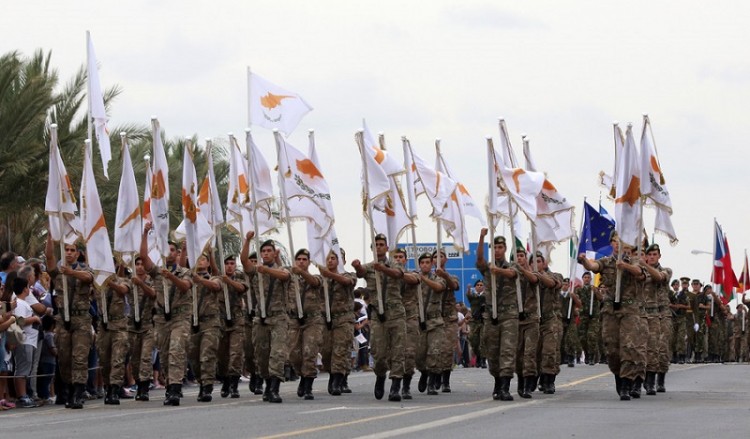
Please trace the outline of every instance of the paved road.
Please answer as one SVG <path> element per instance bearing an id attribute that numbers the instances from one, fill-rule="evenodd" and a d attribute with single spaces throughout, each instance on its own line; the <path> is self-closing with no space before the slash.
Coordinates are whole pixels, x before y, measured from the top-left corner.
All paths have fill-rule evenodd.
<path id="1" fill-rule="evenodd" d="M 152 402 L 124 401 L 120 407 L 104 406 L 101 400 L 88 402 L 83 410 L 68 410 L 54 406 L 31 409 L 17 409 L 0 413 L 1 437 L 20 437 L 17 433 L 28 432 L 35 438 L 153 438 L 225 438 L 268 437 L 340 438 L 344 437 L 381 438 L 391 437 L 472 439 L 489 437 L 562 438 L 677 438 L 746 437 L 750 426 L 750 365 L 674 365 L 667 377 L 667 393 L 622 403 L 615 394 L 612 376 L 604 365 L 564 368 L 557 381 L 557 394 L 551 395 L 533 394 L 532 400 L 523 400 L 516 395 L 513 402 L 493 401 L 490 397 L 492 382 L 484 369 L 458 369 L 452 374 L 453 393 L 430 397 L 416 392 L 413 401 L 398 403 L 375 400 L 371 393 L 374 377 L 371 373 L 356 373 L 349 378 L 354 394 L 332 397 L 326 393 L 327 376 L 323 375 L 315 383 L 315 401 L 303 401 L 296 396 L 296 383 L 282 384 L 283 404 L 262 403 L 259 396 L 249 396 L 246 390 L 239 400 L 217 398 L 210 404 L 196 403 L 197 387 L 188 387 L 181 407 L 162 407 L 160 397 L 164 392 L 152 392 Z"/>

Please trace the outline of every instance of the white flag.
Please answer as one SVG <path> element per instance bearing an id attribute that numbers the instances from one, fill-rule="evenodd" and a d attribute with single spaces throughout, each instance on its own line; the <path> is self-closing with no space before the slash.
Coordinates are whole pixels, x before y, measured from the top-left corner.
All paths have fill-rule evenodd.
<path id="1" fill-rule="evenodd" d="M 388 176 L 403 173 L 405 170 L 401 163 L 389 152 L 380 147 L 379 143 L 376 142 L 367 125 L 365 120 L 363 118 L 363 141 L 365 149 L 380 166 Z"/>
<path id="2" fill-rule="evenodd" d="M 50 130 L 49 174 L 45 205 L 45 211 L 49 218 L 49 232 L 54 242 L 63 239 L 65 243 L 70 244 L 75 243 L 80 226 L 76 213 L 78 211 L 75 197 L 71 183 L 59 151 L 57 131 L 57 126 L 53 125 Z"/>
<path id="3" fill-rule="evenodd" d="M 273 214 L 273 188 L 270 167 L 255 143 L 249 130 L 246 134 L 246 139 L 248 162 L 248 170 L 247 172 L 250 177 L 251 191 L 255 191 L 255 205 L 252 201 L 245 206 L 251 220 L 253 217 L 253 210 L 257 216 L 258 224 L 252 228 L 259 235 L 264 234 L 276 229 L 276 220 Z"/>
<path id="4" fill-rule="evenodd" d="M 230 135 L 229 174 L 227 201 L 227 210 L 226 221 L 229 228 L 242 235 L 253 229 L 250 214 L 246 207 L 250 203 L 249 186 L 249 179 L 247 173 L 247 161 L 243 156 L 237 141 L 233 135 Z M 240 239 L 244 240 L 244 236 Z"/>
<path id="5" fill-rule="evenodd" d="M 114 234 L 114 252 L 119 252 L 126 263 L 130 261 L 132 254 L 139 252 L 141 239 L 142 227 L 141 207 L 127 140 L 123 135 L 122 144 L 122 173 L 119 187 Z"/>
<path id="6" fill-rule="evenodd" d="M 151 187 L 153 179 L 153 175 L 150 166 L 146 166 L 146 175 L 142 211 L 142 228 L 140 232 L 142 234 L 147 222 L 151 222 L 153 219 L 151 213 Z M 160 264 L 162 257 L 157 247 L 156 232 L 153 228 L 148 233 L 147 240 L 149 257 L 154 264 Z"/>
<path id="7" fill-rule="evenodd" d="M 321 200 L 327 216 L 331 219 L 332 223 L 327 233 L 323 234 L 323 230 L 318 227 L 316 223 L 311 220 L 307 220 L 308 243 L 311 259 L 317 263 L 324 266 L 329 252 L 333 252 L 338 255 L 339 265 L 339 272 L 344 272 L 344 259 L 341 254 L 339 243 L 334 225 L 335 219 L 332 202 L 330 198 Z M 322 173 L 322 168 L 316 152 L 314 134 L 311 130 L 309 133 L 308 156 L 317 169 Z"/>
<path id="8" fill-rule="evenodd" d="M 457 182 L 457 186 L 456 195 L 458 200 L 462 205 L 462 210 L 464 214 L 478 219 L 483 227 L 486 225 L 486 221 L 477 203 L 473 199 L 467 188 L 460 182 L 455 174 L 451 170 L 448 164 L 442 155 L 440 149 L 437 147 L 436 169 L 445 174 L 450 178 Z"/>
<path id="9" fill-rule="evenodd" d="M 536 219 L 537 213 L 536 197 L 541 193 L 545 178 L 541 172 L 527 171 L 522 168 L 518 167 L 516 163 L 509 163 L 515 161 L 511 146 L 508 137 L 504 122 L 501 122 L 501 133 L 500 138 L 502 155 L 494 148 L 494 152 L 495 168 L 500 177 L 497 182 L 502 182 L 501 190 L 507 194 L 518 207 L 533 223 Z M 509 212 L 507 209 L 504 213 L 499 211 L 497 213 L 507 217 Z"/>
<path id="10" fill-rule="evenodd" d="M 224 224 L 224 217 L 215 177 L 213 159 L 213 146 L 211 142 L 208 142 L 206 152 L 208 165 L 207 168 L 207 173 L 200 190 L 198 199 L 199 209 L 207 219 L 212 228 L 218 227 Z"/>
<path id="11" fill-rule="evenodd" d="M 164 148 L 161 138 L 159 123 L 157 119 L 152 119 L 153 159 L 152 179 L 150 201 L 150 210 L 155 233 L 157 249 L 163 258 L 170 255 L 169 238 L 170 225 L 169 216 L 169 195 L 168 172 L 168 165 Z"/>
<path id="12" fill-rule="evenodd" d="M 641 198 L 640 187 L 641 187 L 638 155 L 632 131 L 632 126 L 629 125 L 626 131 L 624 148 L 617 153 L 615 196 L 615 227 L 621 241 L 628 245 L 635 246 L 639 245 L 638 241 L 639 233 L 642 228 L 642 221 L 640 208 Z M 619 132 L 619 127 L 615 125 L 615 130 Z"/>
<path id="13" fill-rule="evenodd" d="M 414 152 L 407 139 L 406 141 L 407 147 L 406 151 L 409 157 L 405 158 L 408 167 L 408 178 L 413 178 L 414 184 L 415 196 L 424 193 L 431 204 L 433 210 L 432 214 L 433 218 L 440 218 L 447 203 L 450 199 L 457 186 L 456 182 L 451 179 L 446 175 L 432 168 Z"/>
<path id="14" fill-rule="evenodd" d="M 301 96 L 269 82 L 253 73 L 249 73 L 250 79 L 250 106 L 251 124 L 270 129 L 277 129 L 288 136 L 294 130 L 301 120 L 312 108 Z"/>
<path id="15" fill-rule="evenodd" d="M 97 287 L 101 288 L 110 276 L 115 275 L 115 269 L 109 237 L 94 176 L 91 160 L 91 147 L 88 143 L 84 155 L 84 164 L 80 195 L 81 203 L 81 231 L 86 247 L 88 266 L 94 273 L 94 282 Z"/>
<path id="16" fill-rule="evenodd" d="M 183 222 L 185 230 L 186 238 L 187 255 L 190 267 L 196 267 L 197 261 L 203 250 L 209 243 L 213 236 L 213 230 L 203 214 L 198 210 L 197 195 L 197 177 L 194 165 L 193 156 L 193 151 L 190 142 L 186 142 L 184 151 L 183 164 L 182 193 Z"/>
<path id="17" fill-rule="evenodd" d="M 94 125 L 97 141 L 99 142 L 100 154 L 102 159 L 104 176 L 108 179 L 108 164 L 111 159 L 111 149 L 109 136 L 107 126 L 108 119 L 105 109 L 102 89 L 99 78 L 98 72 L 97 61 L 92 41 L 89 33 L 87 32 L 88 55 L 87 60 L 89 88 L 90 92 L 89 101 L 89 106 Z"/>
<path id="18" fill-rule="evenodd" d="M 389 251 L 396 248 L 401 235 L 405 232 L 408 227 L 413 227 L 414 225 L 407 212 L 402 192 L 394 176 L 392 176 L 388 177 L 390 184 L 390 189 L 387 195 L 383 196 L 373 204 L 373 215 L 372 222 L 376 232 L 385 234 L 387 238 Z"/>
<path id="19" fill-rule="evenodd" d="M 651 133 L 650 119 L 644 114 L 644 124 L 641 138 L 640 153 L 641 179 L 641 195 L 646 197 L 645 201 L 647 205 L 654 205 L 657 209 L 655 225 L 655 231 L 660 232 L 669 237 L 671 245 L 675 245 L 678 241 L 671 221 L 672 207 L 671 199 L 661 167 Z"/>

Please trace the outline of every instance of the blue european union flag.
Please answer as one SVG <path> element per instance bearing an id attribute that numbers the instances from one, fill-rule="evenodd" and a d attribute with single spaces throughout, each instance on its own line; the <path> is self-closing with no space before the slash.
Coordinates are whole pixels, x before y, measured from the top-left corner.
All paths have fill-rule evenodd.
<path id="1" fill-rule="evenodd" d="M 584 222 L 582 230 L 578 253 L 595 252 L 597 258 L 605 256 L 611 255 L 613 250 L 609 242 L 609 237 L 612 230 L 614 230 L 615 223 L 601 205 L 598 211 L 585 201 L 584 203 Z"/>

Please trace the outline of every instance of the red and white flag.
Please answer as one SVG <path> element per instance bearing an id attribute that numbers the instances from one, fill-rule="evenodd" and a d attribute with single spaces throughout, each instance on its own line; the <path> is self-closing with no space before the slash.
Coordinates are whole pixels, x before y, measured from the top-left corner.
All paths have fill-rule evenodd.
<path id="1" fill-rule="evenodd" d="M 170 222 L 169 219 L 169 195 L 168 172 L 168 165 L 164 148 L 161 138 L 160 127 L 157 119 L 152 119 L 153 158 L 152 177 L 150 199 L 150 211 L 157 250 L 162 257 L 155 261 L 158 265 L 162 265 L 161 260 L 170 254 L 169 241 Z"/>
<path id="2" fill-rule="evenodd" d="M 639 233 L 642 229 L 641 204 L 641 175 L 638 155 L 632 131 L 632 126 L 628 125 L 625 136 L 625 143 L 622 150 L 616 153 L 615 210 L 615 227 L 621 241 L 632 246 L 638 246 Z M 619 127 L 615 126 L 615 138 L 619 137 Z"/>
<path id="3" fill-rule="evenodd" d="M 104 176 L 108 179 L 108 164 L 111 159 L 111 146 L 107 126 L 108 118 L 106 114 L 102 89 L 99 77 L 96 56 L 92 40 L 87 30 L 87 70 L 89 85 L 89 107 L 94 126 L 96 137 L 99 144 L 101 159 L 102 159 Z"/>
<path id="4" fill-rule="evenodd" d="M 133 254 L 139 252 L 140 246 L 142 227 L 141 207 L 133 168 L 126 136 L 122 135 L 122 171 L 118 194 L 114 235 L 114 251 L 120 254 L 124 262 L 129 263 Z"/>
<path id="5" fill-rule="evenodd" d="M 115 269 L 112 250 L 103 212 L 95 180 L 91 159 L 92 152 L 90 143 L 87 143 L 84 155 L 84 167 L 80 193 L 81 205 L 81 233 L 86 246 L 88 267 L 94 271 L 94 282 L 97 288 L 101 288 L 110 276 L 115 275 Z"/>
<path id="6" fill-rule="evenodd" d="M 58 144 L 57 125 L 51 125 L 50 131 L 49 177 L 45 203 L 45 212 L 49 217 L 49 233 L 54 241 L 64 240 L 68 245 L 76 241 L 80 227 L 76 214 L 78 210 L 74 193 L 71 183 L 60 153 Z"/>
<path id="7" fill-rule="evenodd" d="M 196 267 L 197 260 L 206 246 L 210 243 L 214 233 L 209 223 L 198 207 L 198 183 L 193 158 L 193 149 L 191 144 L 188 140 L 185 145 L 183 156 L 182 198 L 183 221 L 186 238 L 187 255 L 190 267 Z"/>
<path id="8" fill-rule="evenodd" d="M 277 129 L 287 136 L 296 128 L 300 121 L 312 108 L 301 96 L 278 86 L 262 78 L 254 73 L 249 73 L 250 101 L 250 108 L 251 124 L 270 129 Z"/>

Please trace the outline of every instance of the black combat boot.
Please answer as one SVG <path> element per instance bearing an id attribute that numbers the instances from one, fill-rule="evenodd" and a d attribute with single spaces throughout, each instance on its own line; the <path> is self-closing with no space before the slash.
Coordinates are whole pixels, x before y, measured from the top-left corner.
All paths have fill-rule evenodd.
<path id="1" fill-rule="evenodd" d="M 575 359 L 574 355 L 568 355 L 567 358 L 567 366 L 570 367 L 575 367 Z"/>
<path id="2" fill-rule="evenodd" d="M 447 370 L 449 371 L 444 371 L 442 374 L 442 392 L 445 393 L 451 393 L 450 381 L 451 371 L 452 370 Z"/>
<path id="3" fill-rule="evenodd" d="M 327 388 L 328 393 L 331 395 L 333 395 L 333 388 L 336 376 L 335 377 L 336 374 L 332 373 L 329 373 L 329 378 Z"/>
<path id="4" fill-rule="evenodd" d="M 55 405 L 63 405 L 67 408 L 70 408 L 70 399 L 72 396 L 70 392 L 70 385 L 64 382 L 59 385 L 58 393 L 56 396 Z"/>
<path id="5" fill-rule="evenodd" d="M 104 403 L 105 405 L 109 405 L 110 404 L 111 396 L 111 387 L 109 386 L 105 386 L 104 389 L 105 392 L 104 397 Z"/>
<path id="6" fill-rule="evenodd" d="M 392 382 L 388 398 L 389 401 L 397 402 L 401 401 L 401 396 L 400 394 L 402 378 L 391 378 Z"/>
<path id="7" fill-rule="evenodd" d="M 141 397 L 140 401 L 142 401 L 146 402 L 150 400 L 150 398 L 149 394 L 151 382 L 150 380 L 145 380 L 147 381 L 141 381 L 139 385 L 143 387 L 142 388 L 140 392 L 141 393 Z"/>
<path id="8" fill-rule="evenodd" d="M 265 382 L 265 388 L 263 392 L 263 396 L 262 400 L 266 402 L 268 402 L 270 397 L 271 389 L 271 379 L 266 379 Z"/>
<path id="9" fill-rule="evenodd" d="M 348 383 L 348 379 L 349 373 L 345 373 L 347 374 L 339 374 L 340 376 L 340 383 L 341 392 L 342 394 L 347 393 L 352 393 L 352 390 L 349 388 Z"/>
<path id="10" fill-rule="evenodd" d="M 305 393 L 305 390 L 307 379 L 306 377 L 300 377 L 299 382 L 297 390 L 297 396 L 299 397 L 303 397 Z"/>
<path id="11" fill-rule="evenodd" d="M 238 376 L 234 376 L 230 377 L 230 397 L 234 399 L 241 397 L 238 390 L 240 377 Z"/>
<path id="12" fill-rule="evenodd" d="M 262 377 L 257 375 L 255 375 L 255 383 L 253 393 L 256 395 L 260 395 L 264 394 L 264 388 L 263 390 L 264 381 Z"/>
<path id="13" fill-rule="evenodd" d="M 510 377 L 501 377 L 501 381 L 500 400 L 505 401 L 513 401 L 513 397 L 509 391 L 510 385 L 512 378 Z"/>
<path id="14" fill-rule="evenodd" d="M 109 388 L 110 396 L 110 400 L 109 404 L 114 405 L 120 405 L 120 386 L 118 385 L 110 385 Z M 104 404 L 107 404 L 106 400 Z"/>
<path id="15" fill-rule="evenodd" d="M 413 376 L 412 374 L 406 374 L 408 375 L 404 375 L 403 381 L 402 385 L 403 384 L 401 392 L 402 399 L 407 400 L 411 400 L 412 396 L 410 392 L 410 386 Z"/>
<path id="16" fill-rule="evenodd" d="M 530 377 L 519 377 L 519 384 L 522 388 L 521 387 L 521 392 L 518 394 L 523 398 L 528 399 L 532 398 L 532 395 L 530 394 L 529 389 L 530 385 L 533 385 L 532 378 Z"/>
<path id="17" fill-rule="evenodd" d="M 420 378 L 418 382 L 418 390 L 420 393 L 424 393 L 428 386 L 428 379 L 430 378 L 431 374 L 426 371 L 422 372 L 421 373 Z"/>
<path id="18" fill-rule="evenodd" d="M 646 395 L 650 395 L 651 396 L 656 395 L 655 382 L 656 376 L 656 372 L 651 372 L 647 371 L 645 380 L 644 387 L 646 391 Z"/>
<path id="19" fill-rule="evenodd" d="M 305 380 L 304 397 L 305 400 L 314 400 L 314 396 L 312 392 L 312 388 L 315 377 L 306 377 Z"/>
<path id="20" fill-rule="evenodd" d="M 250 393 L 251 391 L 254 395 L 257 385 L 257 378 L 258 378 L 256 374 L 252 373 L 250 376 L 249 384 L 248 385 Z"/>
<path id="21" fill-rule="evenodd" d="M 435 379 L 436 379 L 435 383 L 435 387 L 439 390 L 441 389 L 442 383 L 442 373 L 437 373 Z"/>
<path id="22" fill-rule="evenodd" d="M 202 385 L 201 387 L 202 395 L 198 397 L 198 402 L 211 402 L 212 398 L 213 384 L 208 384 L 206 385 Z"/>
<path id="23" fill-rule="evenodd" d="M 546 384 L 547 382 L 546 388 L 544 392 L 546 394 L 554 394 L 555 392 L 555 385 L 556 375 L 554 374 L 547 374 L 546 373 L 547 377 Z"/>
<path id="24" fill-rule="evenodd" d="M 84 395 L 86 384 L 76 383 L 73 386 L 72 400 L 70 404 L 70 409 L 82 409 L 85 401 Z"/>
<path id="25" fill-rule="evenodd" d="M 437 384 L 438 380 L 438 377 L 441 375 L 438 373 L 429 373 L 427 387 L 427 394 L 430 395 L 438 395 L 439 388 Z"/>
<path id="26" fill-rule="evenodd" d="M 178 384 L 169 384 L 166 391 L 165 395 L 165 399 L 162 405 L 180 406 L 180 399 L 179 394 L 181 393 L 181 389 L 182 383 Z"/>
<path id="27" fill-rule="evenodd" d="M 536 376 L 529 377 L 529 378 L 531 382 L 531 386 L 529 392 L 530 393 L 532 393 L 537 390 L 536 389 L 540 379 L 540 375 L 534 375 Z"/>
<path id="28" fill-rule="evenodd" d="M 616 392 L 619 396 L 621 394 L 622 386 L 622 380 L 620 376 L 618 375 L 614 375 L 615 382 L 616 386 Z"/>
<path id="29" fill-rule="evenodd" d="M 665 383 L 665 378 L 666 372 L 658 372 L 656 378 L 656 392 L 662 393 L 666 392 Z"/>
<path id="30" fill-rule="evenodd" d="M 519 396 L 524 397 L 525 389 L 525 385 L 524 378 L 518 374 L 517 379 L 517 392 Z"/>
<path id="31" fill-rule="evenodd" d="M 494 377 L 494 386 L 493 390 L 492 395 L 493 400 L 500 400 L 500 395 L 502 387 L 502 379 L 498 377 Z"/>
<path id="32" fill-rule="evenodd" d="M 381 400 L 383 398 L 384 394 L 384 389 L 386 377 L 383 375 L 381 376 L 376 376 L 376 381 L 374 389 L 374 395 L 377 400 Z"/>
<path id="33" fill-rule="evenodd" d="M 275 403 L 281 403 L 282 399 L 279 394 L 279 390 L 281 379 L 277 377 L 274 377 L 269 380 L 271 389 L 268 398 L 268 402 Z"/>
<path id="34" fill-rule="evenodd" d="M 538 390 L 543 393 L 546 393 L 547 386 L 548 380 L 548 374 L 541 374 L 539 377 Z"/>
<path id="35" fill-rule="evenodd" d="M 226 398 L 229 396 L 230 392 L 230 382 L 229 377 L 224 377 L 222 382 L 222 386 L 220 392 L 220 394 L 221 398 Z"/>
<path id="36" fill-rule="evenodd" d="M 621 401 L 627 401 L 631 399 L 631 390 L 633 381 L 627 378 L 621 378 L 620 390 L 619 395 Z"/>
<path id="37" fill-rule="evenodd" d="M 631 383 L 631 385 L 630 396 L 635 399 L 639 399 L 641 396 L 641 389 L 643 382 L 643 378 L 639 376 L 637 376 Z"/>
<path id="38" fill-rule="evenodd" d="M 682 354 L 678 356 L 678 364 L 685 364 L 686 360 L 686 355 Z"/>
<path id="39" fill-rule="evenodd" d="M 525 377 L 524 381 L 525 383 L 525 392 L 526 398 L 532 398 L 531 394 L 534 390 L 534 388 L 536 385 L 534 378 L 534 377 L 529 376 L 531 377 Z"/>
<path id="40" fill-rule="evenodd" d="M 331 382 L 331 390 L 330 394 L 334 396 L 339 396 L 343 393 L 342 384 L 344 378 L 344 374 L 336 373 L 332 375 L 330 380 Z"/>

